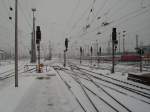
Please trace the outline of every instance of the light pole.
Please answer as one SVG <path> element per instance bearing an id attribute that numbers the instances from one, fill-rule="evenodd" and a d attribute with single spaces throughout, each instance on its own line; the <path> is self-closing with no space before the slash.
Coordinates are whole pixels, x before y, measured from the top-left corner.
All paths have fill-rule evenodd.
<path id="1" fill-rule="evenodd" d="M 18 87 L 18 0 L 15 0 L 15 87 Z"/>
<path id="2" fill-rule="evenodd" d="M 35 37 L 35 14 L 34 14 L 36 10 L 35 8 L 32 8 L 33 16 L 33 27 L 32 36 L 32 40 L 31 53 L 31 62 L 35 63 L 36 61 L 36 50 Z"/>

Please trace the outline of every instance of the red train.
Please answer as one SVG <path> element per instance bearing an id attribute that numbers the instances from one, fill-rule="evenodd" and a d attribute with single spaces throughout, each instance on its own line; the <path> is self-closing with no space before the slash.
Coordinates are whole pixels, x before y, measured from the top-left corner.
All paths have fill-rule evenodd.
<path id="1" fill-rule="evenodd" d="M 141 60 L 141 57 L 139 55 L 135 54 L 126 54 L 122 55 L 115 55 L 115 59 L 116 61 L 129 62 L 136 62 Z M 102 61 L 112 61 L 112 56 L 110 55 L 106 55 L 108 56 L 100 56 L 99 59 Z M 97 56 L 93 56 L 92 55 L 92 60 L 97 60 L 99 58 Z M 84 59 L 87 60 L 85 59 L 90 60 L 91 58 L 91 57 L 82 57 L 82 59 Z M 143 59 L 144 61 L 144 57 L 142 57 Z"/>
<path id="2" fill-rule="evenodd" d="M 131 54 L 125 54 L 127 55 L 122 55 L 121 57 L 121 61 L 140 61 L 141 59 L 139 55 Z"/>

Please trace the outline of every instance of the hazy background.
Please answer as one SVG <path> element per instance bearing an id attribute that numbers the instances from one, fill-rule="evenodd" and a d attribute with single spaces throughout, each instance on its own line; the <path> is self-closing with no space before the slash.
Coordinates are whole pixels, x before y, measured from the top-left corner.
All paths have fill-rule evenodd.
<path id="1" fill-rule="evenodd" d="M 126 31 L 125 35 L 125 46 L 127 51 L 133 51 L 135 47 L 136 43 L 136 35 L 139 35 L 139 43 L 142 45 L 150 45 L 150 0 L 18 0 L 19 4 L 18 8 L 19 10 L 19 55 L 29 55 L 29 51 L 31 46 L 32 18 L 32 13 L 31 8 L 36 8 L 37 10 L 35 14 L 36 16 L 36 25 L 41 25 L 42 36 L 42 40 L 41 44 L 43 51 L 47 53 L 49 41 L 51 41 L 54 53 L 63 52 L 64 48 L 64 40 L 66 37 L 69 38 L 70 43 L 69 44 L 70 48 L 74 49 L 80 46 L 84 46 L 93 45 L 98 39 L 99 44 L 102 48 L 103 52 L 107 52 L 108 42 L 110 40 L 110 36 L 112 28 L 115 27 L 117 28 L 117 32 L 121 32 L 121 51 L 122 49 L 122 39 L 123 31 Z M 9 8 L 10 6 L 14 9 L 14 4 L 15 0 L 0 0 L 0 49 L 3 49 L 8 52 L 14 52 L 14 10 L 10 12 Z M 112 23 L 106 26 L 102 26 L 103 21 L 104 22 Z M 13 20 L 9 20 L 9 16 L 11 16 Z M 97 36 L 97 32 L 103 33 Z M 89 23 L 90 27 L 86 28 Z"/>

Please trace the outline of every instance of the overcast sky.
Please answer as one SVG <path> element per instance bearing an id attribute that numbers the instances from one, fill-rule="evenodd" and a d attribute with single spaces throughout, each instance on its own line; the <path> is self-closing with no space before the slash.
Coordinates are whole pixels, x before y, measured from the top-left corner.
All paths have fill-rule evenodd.
<path id="1" fill-rule="evenodd" d="M 102 47 L 104 52 L 106 51 L 112 28 L 116 27 L 118 32 L 126 31 L 125 44 L 126 42 L 126 50 L 134 50 L 135 44 L 135 37 L 137 33 L 139 36 L 139 43 L 145 45 L 150 44 L 150 0 L 18 0 L 19 2 L 19 44 L 20 52 L 27 53 L 30 48 L 31 41 L 30 43 L 32 28 L 32 13 L 31 8 L 36 8 L 37 10 L 35 14 L 36 16 L 36 25 L 41 25 L 42 35 L 42 48 L 46 49 L 50 40 L 55 48 L 59 51 L 64 49 L 64 39 L 67 37 L 70 41 L 70 46 L 78 46 L 91 45 L 97 40 Z M 11 6 L 14 8 L 14 0 L 0 0 L 0 49 L 13 50 L 14 42 L 14 11 L 9 11 L 9 7 Z M 112 23 L 107 26 L 101 26 L 105 22 Z M 12 20 L 10 21 L 8 16 L 12 16 Z M 86 25 L 90 25 L 90 27 L 86 29 Z M 101 32 L 101 35 L 97 35 L 97 32 Z M 121 34 L 121 45 L 122 43 L 122 32 Z"/>

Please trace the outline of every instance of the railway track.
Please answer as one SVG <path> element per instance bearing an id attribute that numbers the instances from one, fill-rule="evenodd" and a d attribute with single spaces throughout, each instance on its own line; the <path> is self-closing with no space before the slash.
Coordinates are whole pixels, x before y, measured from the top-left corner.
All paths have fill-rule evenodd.
<path id="1" fill-rule="evenodd" d="M 77 97 L 76 96 L 72 90 L 70 88 L 72 87 L 64 80 L 59 72 L 59 71 L 58 67 L 53 67 L 58 74 L 60 78 L 66 86 L 73 96 L 82 109 L 83 111 L 84 112 L 89 112 L 87 110 L 82 104 L 79 98 Z"/>
<path id="2" fill-rule="evenodd" d="M 79 71 L 83 71 L 82 72 L 81 74 L 85 75 L 86 74 L 90 76 L 95 79 L 107 84 L 116 86 L 123 89 L 136 94 L 146 98 L 150 99 L 149 89 L 137 86 L 131 85 L 133 86 L 130 85 L 129 87 L 128 83 L 121 81 L 123 83 L 119 83 L 115 82 L 116 80 L 117 79 L 112 80 L 108 80 L 110 77 L 107 76 L 107 78 L 101 77 L 104 75 L 100 76 L 102 75 L 96 73 L 96 75 L 93 75 L 93 72 L 90 71 L 90 74 L 89 71 L 90 70 L 86 70 L 86 71 L 81 69 L 73 67 L 72 69 L 75 69 Z M 141 90 L 143 90 L 144 89 L 148 91 L 146 92 Z M 88 71 L 89 72 L 85 72 L 87 71 Z M 126 84 L 128 85 L 123 85 Z"/>
<path id="3" fill-rule="evenodd" d="M 10 69 L 5 71 L 1 73 L 0 72 L 0 77 L 6 74 L 8 74 L 12 72 L 13 70 L 14 72 L 14 68 L 12 68 Z M 20 67 L 17 69 L 19 69 L 24 66 L 25 63 L 22 64 L 18 66 Z"/>
<path id="4" fill-rule="evenodd" d="M 86 91 L 87 90 L 90 92 L 100 100 L 104 102 L 104 103 L 110 107 L 111 107 L 111 110 L 112 108 L 115 112 L 119 112 L 119 110 L 118 110 L 108 102 L 103 98 L 98 95 L 88 87 L 84 84 L 78 79 L 75 79 L 74 77 L 71 78 L 74 78 L 74 79 L 81 87 L 85 94 L 88 98 L 90 101 L 91 102 L 92 102 L 94 108 L 95 106 L 95 110 L 98 112 L 99 112 L 99 111 L 95 105 L 92 101 L 92 100 L 89 96 Z M 120 105 L 124 105 L 123 104 L 122 104 L 118 101 L 109 94 L 109 96 L 111 96 L 111 98 L 115 99 L 115 101 L 119 102 Z M 128 108 L 129 112 L 132 112 L 129 110 Z M 126 106 L 122 106 L 124 107 Z M 85 91 L 85 89 L 86 89 L 86 90 Z M 106 91 L 105 92 L 106 94 Z"/>
<path id="5" fill-rule="evenodd" d="M 132 111 L 131 107 L 129 110 L 128 106 L 124 105 L 119 99 L 117 99 L 108 92 L 108 90 L 114 91 L 118 93 L 123 95 L 131 100 L 134 99 L 139 101 L 148 105 L 150 105 L 150 99 L 149 88 L 146 88 L 142 86 L 138 86 L 134 84 L 124 81 L 119 80 L 112 77 L 106 76 L 102 74 L 96 73 L 92 71 L 81 68 L 75 65 L 69 65 L 69 67 L 65 68 L 58 66 L 53 68 L 58 71 L 62 71 L 64 72 L 74 79 L 74 80 L 82 89 L 82 91 L 86 92 L 85 94 L 86 97 L 91 97 L 88 95 L 90 91 L 91 95 L 92 94 L 104 103 L 110 108 L 114 111 L 116 112 L 120 112 L 116 106 L 114 105 L 120 105 L 119 109 L 120 108 L 123 108 L 125 112 L 132 112 Z M 115 103 L 113 104 L 112 104 L 108 101 L 107 101 L 101 97 L 100 96 L 102 95 L 99 95 L 89 87 L 85 84 L 82 82 L 86 81 L 89 83 L 90 83 L 96 87 L 99 91 L 103 91 L 107 97 L 111 98 L 111 100 Z M 93 106 L 94 108 L 94 102 L 91 102 L 93 100 L 88 98 L 86 99 L 90 99 L 89 100 Z M 65 83 L 71 88 L 71 87 L 70 83 L 66 81 Z M 97 112 L 98 108 L 95 108 L 95 111 Z M 87 92 L 88 91 L 88 94 Z M 86 94 L 87 93 L 87 96 Z"/>
<path id="6" fill-rule="evenodd" d="M 150 92 L 150 89 L 148 88 L 147 88 L 133 84 L 134 83 L 131 83 L 117 79 L 103 74 L 94 72 L 95 71 L 88 70 L 81 67 L 79 67 L 73 64 L 72 64 L 68 66 L 75 68 L 73 69 L 82 70 L 84 72 L 95 74 L 99 76 L 106 77 L 104 78 L 111 79 L 113 81 L 114 81 L 127 85 L 135 87 L 143 90 L 148 90 L 146 91 Z"/>
<path id="7" fill-rule="evenodd" d="M 15 76 L 15 72 L 13 70 L 10 70 L 6 71 L 2 73 L 3 75 L 2 77 L 0 73 L 0 81 L 10 78 L 14 76 Z M 22 67 L 19 67 L 18 72 L 20 74 L 24 73 L 28 71 L 35 71 L 35 68 L 32 68 L 26 71 L 24 71 L 24 67 L 20 66 Z M 4 74 L 5 74 L 5 75 L 4 76 Z"/>
<path id="8" fill-rule="evenodd" d="M 93 83 L 95 84 L 93 85 L 100 86 L 101 86 L 109 89 L 121 94 L 125 96 L 133 98 L 140 101 L 144 103 L 150 104 L 150 102 L 146 101 L 145 100 L 134 96 L 135 95 L 130 94 L 127 92 L 121 91 L 120 89 L 112 87 L 112 85 L 107 85 L 102 82 L 96 82 L 92 80 L 93 79 L 88 76 L 85 77 L 85 74 L 75 71 L 78 73 L 75 73 L 79 75 L 77 76 L 85 80 L 90 81 Z M 70 72 L 67 74 L 71 74 L 71 72 L 67 71 L 65 70 L 67 69 L 63 69 L 67 72 Z M 87 79 L 87 77 L 88 77 L 88 78 Z M 89 78 L 90 78 L 90 79 L 89 80 Z"/>
<path id="9" fill-rule="evenodd" d="M 104 103 L 106 103 L 104 104 L 110 107 L 108 108 L 110 108 L 115 112 L 120 112 L 115 106 L 111 104 L 103 98 L 98 95 L 88 87 L 84 84 L 83 85 L 82 81 L 79 79 L 84 78 L 80 76 L 79 73 L 76 72 L 72 70 L 64 69 L 66 68 L 62 68 L 56 67 L 58 68 L 54 68 L 57 72 L 61 78 L 68 88 L 72 88 L 71 87 L 67 81 L 64 81 L 64 80 L 59 72 L 59 70 L 61 70 L 68 74 L 68 75 L 71 74 L 72 74 L 71 76 L 75 81 L 78 85 L 79 84 L 82 90 L 87 98 L 90 102 L 91 104 L 94 108 L 96 112 L 100 112 L 100 111 L 96 106 L 90 97 L 87 92 L 88 91 L 92 94 L 97 98 L 103 102 Z M 90 81 L 93 85 L 94 84 L 97 89 L 101 89 L 106 95 L 110 97 L 113 101 L 121 106 L 121 108 L 125 108 L 123 109 L 128 112 L 133 112 L 129 109 L 119 101 L 116 99 L 111 95 L 103 88 L 96 84 L 93 80 L 88 77 L 86 77 L 86 80 Z"/>

